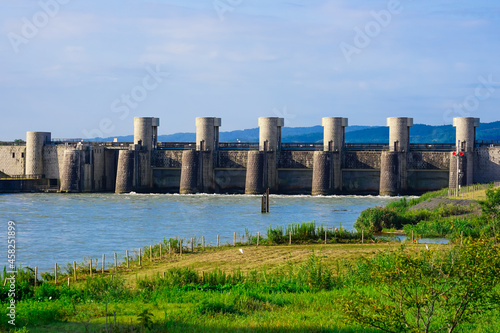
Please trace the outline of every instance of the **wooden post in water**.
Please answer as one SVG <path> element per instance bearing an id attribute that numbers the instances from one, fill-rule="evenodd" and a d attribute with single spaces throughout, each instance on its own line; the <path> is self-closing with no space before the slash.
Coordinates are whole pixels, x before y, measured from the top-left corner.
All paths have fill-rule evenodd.
<path id="1" fill-rule="evenodd" d="M 142 265 L 142 259 L 141 252 L 141 248 L 139 248 L 139 267 L 143 266 Z"/>
<path id="2" fill-rule="evenodd" d="M 34 276 L 34 284 L 35 288 L 37 284 L 37 279 L 38 271 L 37 267 L 35 267 Z"/>
<path id="3" fill-rule="evenodd" d="M 114 259 L 115 273 L 117 270 L 117 254 L 115 251 L 114 255 Z"/>
<path id="4" fill-rule="evenodd" d="M 126 251 L 126 260 L 127 270 L 129 267 L 129 253 L 127 249 Z"/>
<path id="5" fill-rule="evenodd" d="M 263 195 L 261 201 L 261 212 L 264 213 L 268 213 L 269 211 L 269 187 Z"/>
<path id="6" fill-rule="evenodd" d="M 77 280 L 77 276 L 76 265 L 76 261 L 73 261 L 74 278 L 75 283 Z"/>
<path id="7" fill-rule="evenodd" d="M 54 272 L 54 277 L 55 285 L 57 285 L 57 263 L 55 263 Z"/>

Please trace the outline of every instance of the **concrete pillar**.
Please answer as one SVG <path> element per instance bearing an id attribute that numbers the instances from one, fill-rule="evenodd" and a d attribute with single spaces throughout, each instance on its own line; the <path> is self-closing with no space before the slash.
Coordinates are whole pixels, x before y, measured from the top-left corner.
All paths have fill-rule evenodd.
<path id="1" fill-rule="evenodd" d="M 134 117 L 134 144 L 138 144 L 141 146 L 141 150 L 151 150 L 156 148 L 157 144 L 158 130 L 159 122 L 159 118 L 149 117 Z"/>
<path id="2" fill-rule="evenodd" d="M 457 180 L 457 171 L 458 173 L 458 179 L 460 186 L 467 186 L 473 184 L 474 180 L 473 178 L 474 172 L 474 157 L 475 145 L 476 129 L 480 124 L 480 119 L 471 117 L 458 117 L 453 119 L 453 126 L 456 127 L 456 150 L 454 155 L 453 152 L 450 161 L 450 180 L 449 184 L 450 188 L 456 188 Z"/>
<path id="3" fill-rule="evenodd" d="M 393 195 L 404 194 L 407 189 L 407 154 L 410 148 L 409 129 L 413 124 L 413 118 L 399 117 L 391 117 L 387 119 L 387 126 L 389 126 L 389 151 L 382 152 L 381 159 L 380 182 L 379 195 Z"/>
<path id="4" fill-rule="evenodd" d="M 264 183 L 265 189 L 269 188 L 272 193 L 277 193 L 279 184 L 278 179 L 278 169 L 277 171 L 279 152 L 281 149 L 281 129 L 284 125 L 284 118 L 274 117 L 261 117 L 258 119 L 259 131 L 259 150 L 264 152 L 263 172 L 264 176 Z"/>
<path id="5" fill-rule="evenodd" d="M 340 151 L 343 149 L 345 141 L 345 129 L 348 125 L 348 119 L 340 117 L 323 117 L 322 120 L 322 125 L 324 128 L 324 137 L 323 141 L 324 145 L 324 151 Z"/>
<path id="6" fill-rule="evenodd" d="M 180 194 L 194 194 L 199 192 L 198 181 L 199 183 L 199 156 L 197 151 L 191 150 L 184 150 L 182 156 L 181 180 L 180 181 Z"/>
<path id="7" fill-rule="evenodd" d="M 128 193 L 134 190 L 135 163 L 135 159 L 136 151 L 132 150 L 119 150 L 116 178 L 115 193 Z"/>
<path id="8" fill-rule="evenodd" d="M 262 194 L 265 192 L 264 179 L 264 152 L 256 151 L 249 151 L 247 159 L 246 179 L 245 190 L 245 194 Z"/>
<path id="9" fill-rule="evenodd" d="M 151 189 L 153 185 L 152 177 L 151 158 L 151 151 L 157 147 L 158 128 L 159 124 L 159 118 L 149 117 L 134 117 L 134 144 L 137 145 L 142 152 L 138 154 L 141 158 L 137 155 L 135 171 L 137 177 L 135 181 L 137 188 L 146 191 Z"/>
<path id="10" fill-rule="evenodd" d="M 64 153 L 63 168 L 61 178 L 60 191 L 69 193 L 82 192 L 81 181 L 81 170 L 80 166 L 81 162 L 81 150 L 66 150 Z"/>
<path id="11" fill-rule="evenodd" d="M 199 190 L 204 193 L 215 193 L 215 167 L 217 159 L 219 138 L 219 128 L 221 125 L 221 118 L 211 117 L 196 117 L 196 149 L 198 152 L 200 175 L 198 182 Z"/>
<path id="12" fill-rule="evenodd" d="M 332 167 L 332 153 L 327 151 L 315 151 L 313 157 L 313 169 L 312 190 L 311 195 L 328 195 L 332 193 L 332 179 L 331 175 Z"/>
<path id="13" fill-rule="evenodd" d="M 401 171 L 401 167 L 400 163 L 401 159 L 401 153 L 396 152 L 392 151 L 383 151 L 381 157 L 381 167 L 380 182 L 379 195 L 385 195 L 392 196 L 400 194 L 401 190 L 401 181 L 400 177 Z"/>
<path id="14" fill-rule="evenodd" d="M 328 169 L 323 169 L 324 164 L 315 169 L 313 165 L 313 193 L 317 192 L 314 190 L 322 180 L 328 179 L 328 190 L 322 190 L 316 194 L 335 193 L 340 193 L 342 190 L 342 170 L 341 170 L 343 151 L 345 142 L 345 129 L 348 125 L 348 119 L 340 117 L 324 117 L 322 120 L 322 125 L 324 128 L 323 147 L 323 151 L 328 153 Z M 319 164 L 321 159 L 326 159 L 325 155 L 316 153 L 317 157 L 314 161 L 318 161 Z M 327 173 L 324 176 L 321 172 Z"/>
<path id="15" fill-rule="evenodd" d="M 221 118 L 211 117 L 196 117 L 196 151 L 210 151 L 214 152 L 218 150 L 219 136 L 219 128 L 221 125 Z"/>
<path id="16" fill-rule="evenodd" d="M 389 151 L 402 152 L 408 152 L 410 143 L 409 136 L 409 128 L 413 126 L 413 118 L 399 117 L 391 117 L 387 119 L 387 126 L 389 126 Z"/>
<path id="17" fill-rule="evenodd" d="M 261 117 L 258 119 L 259 133 L 259 151 L 279 151 L 281 148 L 281 129 L 284 125 L 284 118 L 272 117 Z"/>
<path id="18" fill-rule="evenodd" d="M 27 132 L 26 139 L 26 153 L 25 176 L 36 176 L 40 177 L 44 174 L 43 157 L 43 146 L 46 144 L 50 144 L 51 140 L 51 132 Z"/>

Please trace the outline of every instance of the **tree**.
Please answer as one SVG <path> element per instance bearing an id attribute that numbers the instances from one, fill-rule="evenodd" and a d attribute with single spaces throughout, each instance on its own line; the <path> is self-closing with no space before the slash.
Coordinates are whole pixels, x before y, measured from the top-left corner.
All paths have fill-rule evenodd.
<path id="1" fill-rule="evenodd" d="M 500 216 L 500 188 L 491 188 L 486 190 L 486 199 L 477 202 L 480 204 L 482 210 L 482 214 L 489 222 L 494 236 L 497 237 L 498 223 L 498 219 Z"/>
<path id="2" fill-rule="evenodd" d="M 411 254 L 403 248 L 396 252 L 381 254 L 367 261 L 373 283 L 371 292 L 353 290 L 349 296 L 344 297 L 342 306 L 348 318 L 366 326 L 377 328 L 386 332 L 453 332 L 460 323 L 472 321 L 476 316 L 498 305 L 499 296 L 493 289 L 500 281 L 500 247 L 487 240 L 471 241 L 463 247 L 457 246 L 448 250 L 424 250 L 416 254 Z"/>

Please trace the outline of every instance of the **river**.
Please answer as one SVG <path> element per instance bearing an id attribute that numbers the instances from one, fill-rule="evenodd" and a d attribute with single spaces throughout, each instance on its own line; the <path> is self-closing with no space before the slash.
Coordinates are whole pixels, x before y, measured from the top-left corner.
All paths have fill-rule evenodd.
<path id="1" fill-rule="evenodd" d="M 260 213 L 260 196 L 244 195 L 213 195 L 203 194 L 191 195 L 157 194 L 51 194 L 30 193 L 26 194 L 0 194 L 0 218 L 4 231 L 0 231 L 0 248 L 4 248 L 3 265 L 7 264 L 7 229 L 9 221 L 14 221 L 16 229 L 16 266 L 38 266 L 39 272 L 53 269 L 55 261 L 62 266 L 75 260 L 80 262 L 85 258 L 101 258 L 104 253 L 109 260 L 116 251 L 122 259 L 126 250 L 134 250 L 176 236 L 187 239 L 194 236 L 205 236 L 206 242 L 214 245 L 218 234 L 222 243 L 232 242 L 234 231 L 243 236 L 247 228 L 254 236 L 258 232 L 265 234 L 269 226 L 296 222 L 311 221 L 330 227 L 343 227 L 351 230 L 356 219 L 363 209 L 388 203 L 395 198 L 372 196 L 300 196 L 270 195 L 270 213 L 264 214 Z"/>

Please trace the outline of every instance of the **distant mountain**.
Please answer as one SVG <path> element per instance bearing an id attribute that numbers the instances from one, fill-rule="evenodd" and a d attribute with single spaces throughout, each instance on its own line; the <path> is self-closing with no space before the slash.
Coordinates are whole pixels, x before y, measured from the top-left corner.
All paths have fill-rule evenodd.
<path id="1" fill-rule="evenodd" d="M 415 124 L 410 131 L 410 141 L 413 143 L 451 143 L 455 142 L 455 129 L 452 125 L 434 126 L 419 124 Z M 369 143 L 373 142 L 382 143 L 388 142 L 389 132 L 389 127 L 367 126 L 350 126 L 346 128 L 346 142 L 359 143 Z M 312 127 L 284 127 L 282 130 L 282 142 L 322 142 L 323 138 L 323 126 L 314 126 Z M 251 128 L 253 129 L 240 130 L 225 132 L 220 132 L 219 137 L 220 142 L 258 142 L 259 138 L 259 128 Z M 500 121 L 489 123 L 482 123 L 477 129 L 476 136 L 478 140 L 485 140 L 500 141 Z M 161 135 L 157 138 L 159 142 L 195 142 L 196 133 L 177 133 L 168 135 Z M 119 142 L 133 142 L 133 135 L 116 137 Z M 88 141 L 113 141 L 113 137 L 108 138 L 99 138 L 91 139 Z"/>

